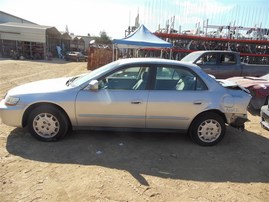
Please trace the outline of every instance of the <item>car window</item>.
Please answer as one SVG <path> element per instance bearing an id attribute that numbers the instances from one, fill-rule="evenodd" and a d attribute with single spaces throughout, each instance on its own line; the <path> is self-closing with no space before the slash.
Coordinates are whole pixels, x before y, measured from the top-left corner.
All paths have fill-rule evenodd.
<path id="1" fill-rule="evenodd" d="M 234 54 L 225 53 L 221 55 L 220 59 L 220 63 L 223 64 L 236 64 L 236 59 Z"/>
<path id="2" fill-rule="evenodd" d="M 129 68 L 128 68 L 118 71 L 114 73 L 109 76 L 111 78 L 137 78 L 140 71 L 141 71 L 140 68 L 141 67 L 131 67 Z"/>
<path id="3" fill-rule="evenodd" d="M 160 67 L 158 68 L 157 69 L 157 79 L 168 79 L 177 80 L 179 79 L 179 75 L 178 74 L 174 68 Z"/>
<path id="4" fill-rule="evenodd" d="M 157 67 L 157 71 L 154 90 L 175 90 L 179 91 L 194 90 L 206 90 L 207 88 L 203 81 L 197 76 L 192 72 L 188 70 L 183 68 L 173 67 Z"/>
<path id="5" fill-rule="evenodd" d="M 123 90 L 145 90 L 147 85 L 149 68 L 147 67 L 143 67 L 137 66 L 139 67 L 129 67 L 121 69 L 103 78 L 99 81 L 99 89 L 104 89 Z"/>

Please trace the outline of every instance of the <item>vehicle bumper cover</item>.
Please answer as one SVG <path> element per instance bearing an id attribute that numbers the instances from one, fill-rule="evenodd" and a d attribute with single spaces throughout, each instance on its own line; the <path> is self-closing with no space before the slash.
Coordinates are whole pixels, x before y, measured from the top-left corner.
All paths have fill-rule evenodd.
<path id="1" fill-rule="evenodd" d="M 248 117 L 247 119 L 247 114 L 231 114 L 227 117 L 228 125 L 230 126 L 240 130 L 240 131 L 244 131 L 245 127 L 245 122 L 249 121 Z"/>
<path id="2" fill-rule="evenodd" d="M 239 117 L 237 118 L 236 118 L 234 122 L 230 124 L 232 127 L 239 127 L 244 126 L 244 123 L 248 121 L 250 121 L 246 118 Z"/>
<path id="3" fill-rule="evenodd" d="M 269 109 L 267 105 L 266 105 L 262 107 L 261 110 L 260 114 L 261 118 L 261 126 L 268 130 L 269 130 Z"/>
<path id="4" fill-rule="evenodd" d="M 9 126 L 20 127 L 22 127 L 22 123 L 21 119 L 22 115 L 22 111 L 23 111 L 20 106 L 7 106 L 4 104 L 4 100 L 3 99 L 0 103 L 0 116 L 2 123 L 3 123 Z"/>

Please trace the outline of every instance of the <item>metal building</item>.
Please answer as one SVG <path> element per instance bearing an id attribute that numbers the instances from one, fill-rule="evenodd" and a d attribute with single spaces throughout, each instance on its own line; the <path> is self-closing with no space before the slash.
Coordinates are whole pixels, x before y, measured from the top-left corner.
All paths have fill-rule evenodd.
<path id="1" fill-rule="evenodd" d="M 15 55 L 19 57 L 22 56 L 28 59 L 44 59 L 48 56 L 57 56 L 56 46 L 64 44 L 65 47 L 69 48 L 70 46 L 71 37 L 69 37 L 65 34 L 61 34 L 55 27 L 51 26 L 46 26 L 38 25 L 29 21 L 23 19 L 0 11 L 0 56 L 5 57 L 12 57 Z"/>

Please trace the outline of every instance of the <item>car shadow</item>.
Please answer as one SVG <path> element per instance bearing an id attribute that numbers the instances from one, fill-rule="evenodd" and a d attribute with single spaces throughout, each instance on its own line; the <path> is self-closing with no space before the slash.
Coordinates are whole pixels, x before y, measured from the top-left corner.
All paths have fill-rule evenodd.
<path id="1" fill-rule="evenodd" d="M 254 109 L 253 107 L 248 107 L 248 111 L 251 115 L 256 116 L 260 116 L 260 111 L 262 110 L 258 109 Z"/>
<path id="2" fill-rule="evenodd" d="M 32 137 L 29 133 L 21 129 L 16 128 L 8 135 L 6 148 L 8 152 L 17 156 L 34 161 L 65 164 L 93 165 L 128 171 L 134 178 L 144 185 L 149 185 L 143 175 L 148 175 L 166 178 L 208 182 L 234 182 L 245 183 L 254 182 L 269 183 L 269 139 L 248 131 L 240 133 L 229 127 L 228 126 L 225 138 L 218 145 L 211 147 L 203 147 L 195 144 L 185 135 L 158 133 L 130 133 L 108 132 L 82 131 L 69 133 L 66 138 L 60 141 L 48 143 L 38 141 Z"/>

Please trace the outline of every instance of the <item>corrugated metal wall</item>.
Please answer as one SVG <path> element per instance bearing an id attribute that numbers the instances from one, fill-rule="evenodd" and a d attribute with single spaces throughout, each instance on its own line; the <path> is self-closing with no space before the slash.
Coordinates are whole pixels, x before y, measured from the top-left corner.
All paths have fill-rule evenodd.
<path id="1" fill-rule="evenodd" d="M 0 57 L 12 57 L 16 55 L 22 56 L 28 59 L 45 59 L 49 53 L 53 57 L 57 57 L 56 46 L 61 46 L 63 49 L 63 51 L 74 50 L 79 50 L 83 51 L 88 48 L 89 44 L 88 39 L 86 43 L 82 37 L 76 37 L 76 40 L 73 41 L 71 36 L 67 33 L 60 33 L 55 27 L 49 26 L 42 26 L 12 15 L 0 11 Z"/>
<path id="2" fill-rule="evenodd" d="M 3 23 L 1 24 L 0 25 L 0 31 L 1 37 L 0 39 L 5 40 L 6 40 L 27 41 L 32 42 L 46 43 L 46 31 L 47 27 L 30 25 L 31 24 L 26 24 L 20 23 L 22 24 L 16 23 Z"/>

